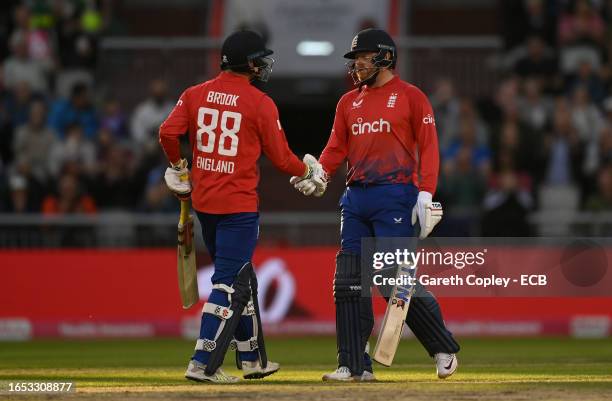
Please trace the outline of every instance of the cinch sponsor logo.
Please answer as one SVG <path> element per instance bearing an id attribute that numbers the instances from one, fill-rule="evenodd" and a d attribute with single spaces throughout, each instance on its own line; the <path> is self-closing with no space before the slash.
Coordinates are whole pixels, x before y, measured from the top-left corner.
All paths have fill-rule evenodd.
<path id="1" fill-rule="evenodd" d="M 351 125 L 351 130 L 353 135 L 359 135 L 369 133 L 375 133 L 382 132 L 391 133 L 391 126 L 389 122 L 381 118 L 379 120 L 372 122 L 363 122 L 363 118 L 359 117 L 356 124 Z"/>
<path id="2" fill-rule="evenodd" d="M 423 116 L 423 120 L 422 120 L 424 124 L 434 124 L 435 126 L 435 121 L 433 116 L 431 114 L 427 114 L 424 118 Z"/>

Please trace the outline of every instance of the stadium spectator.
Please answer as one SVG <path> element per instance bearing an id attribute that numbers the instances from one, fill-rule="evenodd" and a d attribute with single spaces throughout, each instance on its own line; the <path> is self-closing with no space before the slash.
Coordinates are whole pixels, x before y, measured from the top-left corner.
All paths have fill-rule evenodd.
<path id="1" fill-rule="evenodd" d="M 16 213 L 22 213 L 39 212 L 41 203 L 47 190 L 43 182 L 39 181 L 32 173 L 31 167 L 26 161 L 20 161 L 12 165 L 8 174 L 11 206 L 10 210 Z"/>
<path id="2" fill-rule="evenodd" d="M 80 183 L 78 178 L 73 174 L 65 174 L 59 180 L 57 193 L 48 195 L 43 202 L 42 209 L 42 213 L 49 215 L 58 214 L 68 214 L 79 213 L 92 214 L 96 213 L 96 205 L 94 199 L 84 191 L 83 187 Z"/>
<path id="3" fill-rule="evenodd" d="M 461 120 L 458 135 L 451 143 L 448 148 L 441 152 L 446 165 L 446 169 L 451 170 L 458 168 L 458 164 L 465 163 L 464 158 L 469 156 L 470 163 L 473 169 L 486 177 L 490 169 L 490 163 L 491 155 L 489 147 L 482 141 L 477 138 L 477 130 L 476 121 L 472 119 L 467 118 Z"/>
<path id="4" fill-rule="evenodd" d="M 4 100 L 7 113 L 10 120 L 10 123 L 13 128 L 26 123 L 28 120 L 31 106 L 33 101 L 37 98 L 33 95 L 29 85 L 26 81 L 21 81 L 14 87 L 12 91 L 8 92 Z"/>
<path id="5" fill-rule="evenodd" d="M 72 89 L 70 99 L 59 99 L 53 102 L 49 118 L 49 122 L 59 137 L 62 138 L 66 135 L 67 128 L 72 125 L 77 124 L 81 126 L 87 139 L 93 139 L 97 133 L 99 125 L 97 113 L 90 99 L 89 91 L 87 85 L 83 83 L 76 83 Z"/>
<path id="6" fill-rule="evenodd" d="M 460 102 L 455 92 L 455 88 L 454 84 L 450 78 L 442 78 L 436 81 L 434 91 L 431 97 L 431 102 L 435 117 L 440 147 L 443 148 L 448 147 L 453 135 L 453 129 L 457 126 L 460 114 Z"/>
<path id="7" fill-rule="evenodd" d="M 58 55 L 61 69 L 58 74 L 56 92 L 58 96 L 66 97 L 71 88 L 77 83 L 85 83 L 89 88 L 93 87 L 94 81 L 93 73 L 97 62 L 97 38 L 83 31 L 78 14 L 66 18 L 58 25 L 56 34 L 58 39 Z"/>
<path id="8" fill-rule="evenodd" d="M 464 236 L 472 234 L 470 230 L 473 221 L 477 221 L 483 197 L 486 190 L 486 180 L 481 170 L 474 163 L 474 151 L 472 147 L 462 145 L 456 152 L 452 160 L 448 160 L 443 164 L 440 177 L 440 183 L 437 196 L 444 201 L 444 207 L 448 214 L 443 229 L 446 236 Z"/>
<path id="9" fill-rule="evenodd" d="M 523 45 L 528 37 L 536 35 L 543 38 L 550 47 L 556 45 L 556 5 L 554 0 L 520 0 L 518 1 L 500 1 L 502 9 L 502 24 L 506 50 L 511 50 Z"/>
<path id="10" fill-rule="evenodd" d="M 45 68 L 42 63 L 30 57 L 27 41 L 23 33 L 19 32 L 15 32 L 11 37 L 10 45 L 11 47 L 11 56 L 6 59 L 4 67 L 4 85 L 9 89 L 14 89 L 19 83 L 23 81 L 27 82 L 32 91 L 43 94 L 47 93 L 48 87 L 46 72 Z"/>
<path id="11" fill-rule="evenodd" d="M 130 163 L 130 158 L 127 153 L 127 151 L 117 144 L 111 144 L 105 159 L 98 167 L 98 172 L 92 181 L 92 192 L 99 209 L 112 210 L 123 210 L 133 208 L 137 199 L 134 199 L 141 194 L 136 191 L 132 181 L 133 173 L 133 167 Z"/>
<path id="12" fill-rule="evenodd" d="M 493 136 L 491 144 L 493 157 L 492 166 L 493 170 L 500 171 L 504 168 L 504 163 L 509 163 L 514 168 L 518 168 L 523 171 L 529 165 L 532 154 L 530 149 L 527 148 L 526 130 L 521 126 L 517 120 L 507 120 Z M 504 160 L 507 156 L 511 160 Z"/>
<path id="13" fill-rule="evenodd" d="M 601 15 L 599 15 L 588 0 L 577 0 L 571 9 L 560 17 L 558 29 L 559 43 L 563 45 L 579 44 L 583 43 L 600 45 L 603 42 L 605 33 L 605 24 Z"/>
<path id="14" fill-rule="evenodd" d="M 51 37 L 47 29 L 46 29 L 51 21 L 47 21 L 38 14 L 32 15 L 30 8 L 25 4 L 20 4 L 15 9 L 13 14 L 14 26 L 13 35 L 21 35 L 25 40 L 29 57 L 33 60 L 39 63 L 47 70 L 52 70 L 54 62 L 53 58 L 54 54 Z M 36 5 L 38 11 L 44 5 L 39 1 Z"/>
<path id="15" fill-rule="evenodd" d="M 572 125 L 570 109 L 565 99 L 557 99 L 556 104 L 552 132 L 547 135 L 544 142 L 545 162 L 545 176 L 544 183 L 548 185 L 559 186 L 569 186 L 580 181 L 582 177 L 582 165 L 584 157 L 584 151 L 577 132 Z"/>
<path id="16" fill-rule="evenodd" d="M 612 164 L 605 164 L 600 170 L 598 174 L 598 185 L 597 192 L 590 196 L 586 203 L 585 209 L 589 211 L 612 211 Z"/>
<path id="17" fill-rule="evenodd" d="M 40 99 L 32 103 L 30 112 L 29 121 L 25 124 L 18 127 L 15 134 L 15 139 L 13 145 L 13 149 L 18 163 L 27 163 L 30 167 L 33 175 L 41 182 L 45 182 L 50 178 L 51 174 L 50 165 L 50 149 L 54 148 L 56 140 L 55 136 L 46 124 L 46 106 Z"/>
<path id="18" fill-rule="evenodd" d="M 600 132 L 604 125 L 604 120 L 600 111 L 596 105 L 591 102 L 587 88 L 583 86 L 576 87 L 572 97 L 571 112 L 572 125 L 576 130 L 579 140 L 583 143 L 585 156 L 583 170 L 586 175 L 590 175 L 594 174 L 598 167 L 599 162 L 598 157 L 598 145 Z"/>
<path id="19" fill-rule="evenodd" d="M 50 164 L 53 175 L 57 177 L 67 163 L 71 163 L 78 166 L 78 170 L 88 175 L 94 174 L 96 167 L 96 150 L 94 144 L 88 139 L 84 137 L 83 130 L 81 126 L 77 124 L 72 124 L 66 130 L 65 138 L 57 143 L 51 151 L 50 160 Z"/>
<path id="20" fill-rule="evenodd" d="M 489 141 L 489 130 L 487 125 L 478 112 L 472 100 L 467 98 L 458 99 L 456 120 L 452 121 L 452 124 L 447 127 L 444 138 L 440 142 L 440 147 L 443 152 L 448 151 L 452 152 L 457 149 L 456 145 L 462 142 L 461 136 L 463 129 L 469 126 L 474 132 L 474 140 L 477 145 L 486 145 Z M 437 124 L 437 114 L 436 116 L 436 126 Z"/>
<path id="21" fill-rule="evenodd" d="M 476 142 L 485 145 L 489 143 L 489 128 L 485 121 L 481 117 L 476 108 L 471 98 L 464 97 L 460 100 L 459 107 L 459 114 L 460 118 L 453 128 L 452 140 L 458 136 L 460 128 L 465 120 L 474 127 Z"/>
<path id="22" fill-rule="evenodd" d="M 11 210 L 14 213 L 23 213 L 31 211 L 28 203 L 28 192 L 27 181 L 23 176 L 19 175 L 15 175 L 10 178 L 9 185 L 10 192 Z"/>
<path id="23" fill-rule="evenodd" d="M 140 150 L 148 153 L 157 151 L 158 147 L 158 133 L 159 127 L 168 115 L 174 106 L 174 103 L 168 98 L 166 81 L 159 79 L 151 81 L 150 88 L 150 93 L 148 98 L 137 106 L 133 114 L 131 122 L 131 132 L 133 140 Z"/>
<path id="24" fill-rule="evenodd" d="M 528 39 L 526 49 L 526 55 L 519 59 L 516 63 L 514 70 L 521 78 L 535 78 L 541 81 L 542 86 L 546 91 L 555 92 L 560 85 L 560 80 L 558 76 L 558 62 L 554 55 L 552 49 L 546 47 L 546 44 L 542 38 L 538 36 L 533 36 Z"/>
<path id="25" fill-rule="evenodd" d="M 480 102 L 479 107 L 482 116 L 490 126 L 495 126 L 500 125 L 505 118 L 507 114 L 517 113 L 519 92 L 521 81 L 517 76 L 510 76 L 503 79 L 497 87 L 492 97 Z"/>
<path id="26" fill-rule="evenodd" d="M 147 184 L 145 190 L 145 197 L 141 207 L 141 210 L 145 212 L 175 212 L 177 208 L 176 198 L 172 195 L 164 181 L 164 173 L 167 166 L 165 163 L 153 168 L 149 173 L 147 179 Z"/>
<path id="27" fill-rule="evenodd" d="M 522 123 L 532 130 L 539 131 L 544 130 L 551 120 L 553 105 L 551 99 L 543 95 L 541 88 L 542 86 L 541 81 L 532 77 L 523 80 L 523 89 L 522 94 L 518 100 L 518 107 L 519 117 Z"/>
<path id="28" fill-rule="evenodd" d="M 589 60 L 584 60 L 579 63 L 579 66 L 577 72 L 569 77 L 566 85 L 566 89 L 569 94 L 573 94 L 578 87 L 583 87 L 587 89 L 589 97 L 597 104 L 601 105 L 607 93 L 604 82 L 601 78 L 599 72 L 595 70 L 592 64 Z"/>
<path id="29" fill-rule="evenodd" d="M 533 206 L 533 200 L 529 190 L 524 185 L 520 185 L 520 178 L 511 168 L 503 170 L 500 174 L 495 176 L 485 197 L 483 205 L 484 212 L 482 220 L 482 236 L 511 237 L 526 237 L 531 235 L 528 219 L 528 214 Z M 502 155 L 501 159 L 507 159 L 508 157 Z"/>
<path id="30" fill-rule="evenodd" d="M 104 104 L 102 113 L 100 126 L 111 134 L 114 139 L 125 142 L 129 140 L 127 118 L 125 114 L 122 110 L 119 102 L 116 98 L 107 99 Z"/>
<path id="31" fill-rule="evenodd" d="M 559 21 L 558 31 L 560 48 L 561 71 L 566 75 L 574 74 L 578 71 L 580 64 L 587 60 L 590 62 L 594 69 L 599 70 L 603 62 L 605 31 L 605 25 L 602 16 L 593 7 L 588 0 L 578 0 L 570 5 Z"/>

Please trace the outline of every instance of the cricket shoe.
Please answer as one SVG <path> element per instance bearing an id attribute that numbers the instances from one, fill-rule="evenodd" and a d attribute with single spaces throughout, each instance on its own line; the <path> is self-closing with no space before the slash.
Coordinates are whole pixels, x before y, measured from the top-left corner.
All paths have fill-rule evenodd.
<path id="1" fill-rule="evenodd" d="M 373 373 L 367 370 L 365 370 L 362 375 L 360 379 L 355 381 L 371 382 L 375 382 L 376 380 L 376 379 Z"/>
<path id="2" fill-rule="evenodd" d="M 212 375 L 208 375 L 205 373 L 206 365 L 194 360 L 191 360 L 186 371 L 185 376 L 187 379 L 196 381 L 201 382 L 208 382 L 222 384 L 231 384 L 236 383 L 241 380 L 237 377 L 225 374 L 221 368 L 218 368 L 216 372 Z"/>
<path id="3" fill-rule="evenodd" d="M 273 374 L 277 372 L 280 368 L 279 364 L 275 362 L 268 361 L 266 366 L 267 367 L 263 368 L 258 360 L 256 361 L 242 361 L 241 365 L 243 373 L 243 377 L 246 379 L 260 379 Z"/>
<path id="4" fill-rule="evenodd" d="M 361 376 L 353 375 L 348 367 L 344 366 L 339 366 L 334 372 L 328 373 L 323 375 L 322 380 L 325 381 L 338 381 L 347 382 L 362 381 L 367 382 L 376 381 L 375 377 L 373 373 L 368 371 L 364 371 Z"/>
<path id="5" fill-rule="evenodd" d="M 456 370 L 458 366 L 458 362 L 457 358 L 455 354 L 441 353 L 434 354 L 434 358 L 436 365 L 437 374 L 440 379 L 444 379 L 452 375 Z"/>

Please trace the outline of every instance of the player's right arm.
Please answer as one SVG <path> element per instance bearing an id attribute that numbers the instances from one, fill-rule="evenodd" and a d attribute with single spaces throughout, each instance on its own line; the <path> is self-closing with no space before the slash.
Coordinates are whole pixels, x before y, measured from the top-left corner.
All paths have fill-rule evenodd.
<path id="1" fill-rule="evenodd" d="M 182 200 L 186 199 L 190 196 L 191 190 L 191 184 L 189 178 L 189 173 L 186 160 L 181 158 L 179 137 L 183 135 L 188 131 L 189 125 L 189 118 L 187 104 L 187 91 L 184 91 L 171 113 L 161 125 L 159 131 L 159 142 L 171 165 L 166 170 L 164 178 L 169 189 L 175 193 Z"/>
<path id="2" fill-rule="evenodd" d="M 343 105 L 344 103 L 342 98 L 338 103 L 331 133 L 326 146 L 322 152 L 319 160 L 328 176 L 332 176 L 338 168 L 346 159 L 348 150 L 346 122 Z"/>
<path id="3" fill-rule="evenodd" d="M 159 131 L 159 141 L 169 161 L 173 165 L 178 164 L 181 158 L 180 153 L 180 144 L 179 137 L 187 133 L 189 126 L 189 119 L 187 101 L 187 89 L 181 95 L 176 105 L 166 119 L 161 125 Z"/>

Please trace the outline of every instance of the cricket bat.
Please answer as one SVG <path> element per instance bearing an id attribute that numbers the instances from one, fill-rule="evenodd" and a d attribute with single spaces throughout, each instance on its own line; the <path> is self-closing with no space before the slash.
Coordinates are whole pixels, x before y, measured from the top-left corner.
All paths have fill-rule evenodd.
<path id="1" fill-rule="evenodd" d="M 195 251 L 193 244 L 193 217 L 190 213 L 190 200 L 181 201 L 181 206 L 180 217 L 178 225 L 177 267 L 178 277 L 178 283 L 182 304 L 184 309 L 188 309 L 199 300 Z"/>
<path id="2" fill-rule="evenodd" d="M 413 285 L 416 278 L 416 265 L 410 263 L 400 265 L 396 275 L 396 279 L 403 278 L 406 282 L 395 285 L 391 294 L 374 351 L 373 359 L 384 366 L 391 366 L 400 341 L 411 298 L 413 294 L 415 286 Z"/>

